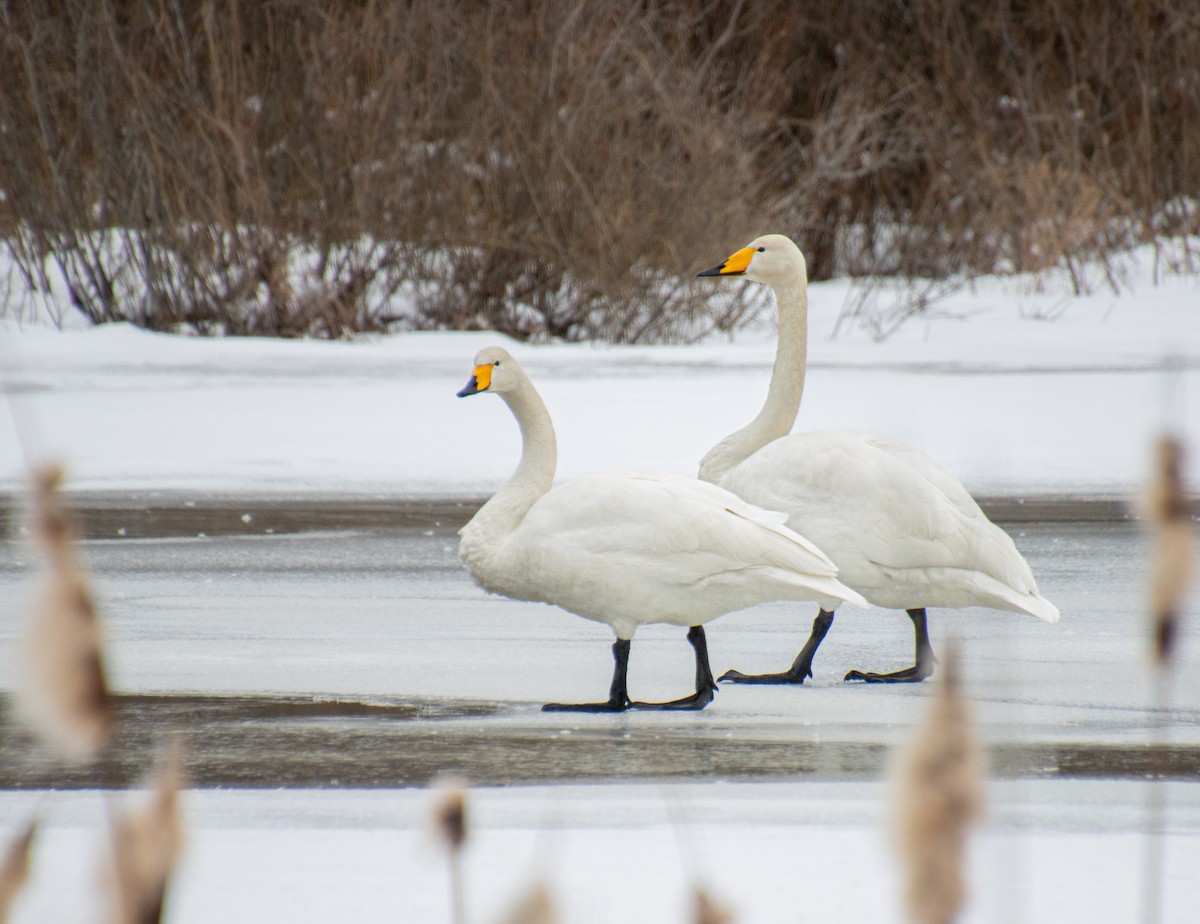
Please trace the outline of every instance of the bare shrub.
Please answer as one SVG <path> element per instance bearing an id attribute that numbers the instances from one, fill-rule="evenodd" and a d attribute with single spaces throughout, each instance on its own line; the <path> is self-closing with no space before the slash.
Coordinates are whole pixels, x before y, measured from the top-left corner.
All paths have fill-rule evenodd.
<path id="1" fill-rule="evenodd" d="M 493 7 L 436 3 L 246 5 L 149 0 L 124 6 L 65 2 L 48 18 L 43 3 L 5 7 L 6 45 L 24 65 L 5 79 L 4 124 L 40 126 L 38 132 L 4 133 L 7 235 L 20 238 L 31 278 L 43 278 L 48 264 L 63 275 L 75 305 L 94 322 L 129 320 L 151 327 L 245 334 L 336 336 L 389 326 L 498 328 L 522 337 L 660 339 L 672 337 L 702 309 L 703 290 L 664 281 L 686 276 L 697 253 L 725 246 L 720 228 L 749 234 L 758 189 L 749 156 L 739 148 L 727 117 L 708 107 L 688 68 L 677 31 L 655 28 L 647 13 L 583 3 L 531 4 L 525 16 Z M 402 286 L 414 297 L 411 308 L 390 307 Z"/>
<path id="2" fill-rule="evenodd" d="M 810 4 L 792 4 L 775 28 L 787 37 L 771 68 L 791 93 L 780 106 L 776 141 L 790 164 L 787 195 L 781 199 L 783 223 L 805 246 L 814 279 L 840 272 L 921 275 L 1036 268 L 1066 254 L 1075 259 L 1102 257 L 1113 248 L 1155 236 L 1148 224 L 1173 197 L 1200 189 L 1200 61 L 1193 52 L 1200 37 L 1200 9 L 1181 0 L 1099 6 L 1079 0 L 1051 0 L 1043 5 L 963 4 L 947 0 L 928 0 L 918 4 L 852 3 L 819 14 Z M 740 53 L 753 54 L 752 37 Z M 1113 221 L 1126 222 L 1114 237 Z"/>
<path id="3" fill-rule="evenodd" d="M 769 229 L 788 232 L 804 247 L 815 280 L 838 273 L 965 278 L 983 272 L 1081 266 L 1139 242 L 1200 231 L 1195 197 L 1200 181 L 1200 9 L 1188 0 L 1099 5 L 1080 0 L 1027 4 L 891 3 L 763 5 L 742 2 L 602 4 L 573 0 L 502 5 L 428 0 L 238 4 L 232 0 L 107 2 L 15 0 L 0 6 L 0 46 L 11 65 L 0 72 L 0 227 L 28 282 L 43 289 L 59 274 L 87 318 L 214 333 L 327 336 L 398 327 L 497 328 L 523 338 L 663 340 L 738 323 L 753 305 L 721 302 L 687 280 L 707 255 Z"/>

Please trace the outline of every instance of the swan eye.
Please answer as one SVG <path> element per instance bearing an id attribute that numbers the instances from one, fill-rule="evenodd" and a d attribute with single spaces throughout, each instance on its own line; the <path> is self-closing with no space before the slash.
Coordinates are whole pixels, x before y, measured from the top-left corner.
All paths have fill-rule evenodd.
<path id="1" fill-rule="evenodd" d="M 756 250 L 759 252 L 765 252 L 765 246 L 761 246 Z"/>

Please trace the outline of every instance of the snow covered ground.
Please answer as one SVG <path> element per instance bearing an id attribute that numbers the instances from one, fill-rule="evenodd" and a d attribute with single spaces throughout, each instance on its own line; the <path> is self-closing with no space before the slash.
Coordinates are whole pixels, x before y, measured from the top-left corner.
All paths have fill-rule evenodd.
<path id="1" fill-rule="evenodd" d="M 494 399 L 456 400 L 479 347 L 503 340 L 493 334 L 412 334 L 341 343 L 211 340 L 151 334 L 123 326 L 61 330 L 1 319 L 0 366 L 11 400 L 0 405 L 0 492 L 21 490 L 27 456 L 61 459 L 76 491 L 387 496 L 480 496 L 500 485 L 515 464 L 520 439 L 506 410 Z M 853 329 L 831 336 L 849 290 L 843 281 L 812 286 L 809 374 L 798 429 L 865 426 L 905 439 L 935 456 L 978 493 L 1131 498 L 1146 477 L 1153 435 L 1171 428 L 1200 452 L 1200 285 L 1194 277 L 1151 278 L 1146 256 L 1126 291 L 1071 299 L 1062 287 L 993 280 L 952 296 L 881 344 Z M 747 923 L 865 918 L 900 922 L 898 873 L 886 837 L 886 786 L 880 782 L 544 786 L 475 792 L 476 835 L 468 856 L 471 922 L 496 921 L 502 904 L 535 874 L 555 885 L 569 923 L 684 921 L 687 884 L 700 878 Z M 172 680 L 244 691 L 311 690 L 376 694 L 392 682 L 389 657 L 411 657 L 413 691 L 526 699 L 596 692 L 608 669 L 600 631 L 545 608 L 515 637 L 492 613 L 520 613 L 519 605 L 417 587 L 399 625 L 389 624 L 388 574 L 324 588 L 354 612 L 344 623 L 326 621 L 302 572 L 278 572 L 279 586 L 223 578 L 217 567 L 199 577 L 164 572 L 121 584 L 97 575 L 114 627 L 113 666 L 124 689 L 161 689 Z M 186 796 L 189 847 L 169 905 L 168 921 L 445 921 L 446 883 L 423 829 L 426 791 L 196 791 Z M 558 428 L 561 478 L 610 467 L 650 467 L 692 474 L 703 451 L 755 413 L 766 389 L 774 349 L 769 320 L 757 329 L 691 346 L 510 345 L 541 389 Z M 970 922 L 1140 920 L 1145 784 L 1131 781 L 1011 780 L 992 783 L 990 817 L 972 849 Z M 1007 653 L 1031 654 L 1017 673 L 1042 702 L 1055 699 L 1055 739 L 1127 737 L 1129 724 L 1104 717 L 1117 700 L 1140 715 L 1136 656 L 1112 626 L 1087 621 L 1087 587 L 1062 599 L 1064 622 L 1055 628 L 1002 616 Z M 900 737 L 933 685 L 871 698 L 836 682 L 838 645 L 878 638 L 879 612 L 839 616 L 818 683 L 794 691 L 724 690 L 703 721 L 752 722 L 768 707 L 792 730 L 794 692 L 813 714 L 811 735 Z M 40 808 L 46 816 L 34 881 L 13 915 L 17 923 L 95 920 L 88 905 L 104 801 L 99 793 L 0 793 L 0 837 Z M 1171 785 L 1164 921 L 1191 922 L 1200 903 L 1200 783 Z M 788 656 L 773 644 L 795 629 L 767 611 L 755 635 L 723 620 L 713 632 L 729 642 L 724 655 L 753 670 Z M 987 701 L 983 717 L 1013 737 L 1034 712 L 1020 692 Z M 532 642 L 529 673 L 513 679 L 487 657 Z M 994 651 L 981 660 L 995 689 L 1019 684 Z M 441 665 L 470 650 L 467 693 Z M 0 638 L 12 638 L 18 616 L 12 594 L 0 604 Z M 686 654 L 672 637 L 669 655 L 686 676 Z M 1039 665 L 1044 633 L 1054 633 L 1051 659 Z M 1197 702 L 1179 702 L 1195 731 Z M 1102 668 L 1123 670 L 1113 693 Z M 902 626 L 886 646 L 909 644 Z M 421 633 L 432 613 L 448 620 Z"/>
<path id="2" fill-rule="evenodd" d="M 586 924 L 688 923 L 688 890 L 697 881 L 736 912 L 739 924 L 800 924 L 854 920 L 901 924 L 899 875 L 887 833 L 889 789 L 877 782 L 553 787 L 478 790 L 469 799 L 472 834 L 466 858 L 468 920 L 490 924 L 535 879 L 551 885 L 566 922 Z M 167 909 L 167 922 L 331 922 L 436 924 L 449 921 L 449 891 L 444 861 L 425 826 L 430 797 L 426 791 L 291 791 L 192 791 L 185 799 L 189 841 Z M 1146 841 L 1141 830 L 1144 787 L 1126 782 L 1021 782 L 991 785 L 988 826 L 971 846 L 969 882 L 972 898 L 961 924 L 1144 922 L 1138 874 Z M 99 793 L 56 793 L 42 800 L 49 824 L 38 853 L 55 861 L 42 863 L 13 918 L 14 924 L 94 921 L 89 907 L 105 804 Z M 1194 874 L 1200 851 L 1200 785 L 1173 788 L 1163 921 L 1191 923 L 1200 904 L 1200 879 Z M 0 831 L 28 817 L 28 794 L 0 794 Z"/>
<path id="3" fill-rule="evenodd" d="M 494 489 L 510 472 L 520 445 L 516 427 L 497 401 L 455 399 L 478 348 L 504 339 L 489 333 L 408 334 L 350 343 L 213 340 L 151 334 L 123 326 L 63 332 L 8 321 L 0 353 L 12 405 L 0 410 L 0 490 L 20 487 L 24 462 L 11 415 L 18 415 L 33 455 L 61 457 L 68 465 L 73 488 L 477 495 Z M 1142 270 L 1118 296 L 1105 289 L 1073 299 L 1062 284 L 988 280 L 939 302 L 931 318 L 911 322 L 881 344 L 857 329 L 832 334 L 850 291 L 844 280 L 811 286 L 809 377 L 797 429 L 864 427 L 896 436 L 932 454 L 976 491 L 993 494 L 1125 495 L 1145 477 L 1152 435 L 1169 426 L 1200 446 L 1200 284 L 1195 277 L 1164 276 L 1154 285 L 1149 255 L 1143 255 Z M 645 467 L 692 474 L 706 449 L 754 415 L 765 395 L 774 348 L 770 317 L 758 329 L 689 346 L 510 345 L 548 401 L 558 431 L 561 478 L 612 467 Z"/>

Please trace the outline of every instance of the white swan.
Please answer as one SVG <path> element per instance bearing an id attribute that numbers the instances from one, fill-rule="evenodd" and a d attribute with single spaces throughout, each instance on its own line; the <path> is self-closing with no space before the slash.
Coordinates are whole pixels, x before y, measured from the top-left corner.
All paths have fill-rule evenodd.
<path id="1" fill-rule="evenodd" d="M 1038 592 L 1031 570 L 1008 535 L 989 521 L 960 482 L 925 454 L 881 435 L 850 429 L 790 434 L 801 400 L 806 366 L 807 276 L 804 256 L 788 237 L 772 233 L 758 238 L 699 276 L 740 277 L 768 285 L 775 293 L 778 316 L 778 345 L 767 400 L 755 419 L 717 444 L 701 461 L 699 478 L 723 486 L 753 504 L 788 513 L 788 525 L 820 547 L 837 564 L 840 579 L 878 606 L 906 609 L 914 625 L 916 655 L 914 667 L 888 674 L 852 671 L 844 679 L 877 682 L 918 682 L 931 675 L 936 661 L 928 636 L 925 607 L 981 606 L 1026 613 L 1055 624 L 1060 612 Z M 721 680 L 758 683 L 801 683 L 812 674 L 812 658 L 832 623 L 835 611 L 821 606 L 810 637 L 787 672 L 753 675 L 729 670 Z"/>
<path id="2" fill-rule="evenodd" d="M 836 568 L 816 547 L 784 526 L 785 516 L 758 509 L 719 487 L 676 475 L 633 472 L 604 473 L 581 478 L 551 489 L 556 465 L 556 441 L 551 419 L 538 393 L 520 365 L 502 348 L 490 347 L 476 355 L 473 375 L 458 396 L 496 392 L 507 404 L 519 423 L 524 443 L 520 463 L 510 479 L 461 530 L 460 557 L 474 580 L 484 589 L 516 599 L 553 603 L 579 616 L 608 624 L 615 634 L 614 671 L 608 699 L 602 703 L 547 704 L 547 711 L 622 711 L 630 707 L 701 709 L 711 701 L 716 687 L 709 666 L 703 624 L 723 614 L 773 599 L 817 600 L 823 608 L 836 606 L 843 599 L 866 602 L 836 579 Z M 696 693 L 683 699 L 661 704 L 632 703 L 627 693 L 626 674 L 631 640 L 639 624 L 668 623 L 688 627 L 696 661 Z"/>

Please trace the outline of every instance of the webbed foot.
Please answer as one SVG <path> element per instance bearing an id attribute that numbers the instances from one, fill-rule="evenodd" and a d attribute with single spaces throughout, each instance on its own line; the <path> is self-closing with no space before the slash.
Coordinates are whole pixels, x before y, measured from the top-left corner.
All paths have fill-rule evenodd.
<path id="1" fill-rule="evenodd" d="M 798 670 L 792 669 L 785 672 L 756 674 L 745 674 L 736 670 L 728 670 L 718 678 L 718 682 L 725 682 L 749 684 L 803 684 L 805 679 L 813 677 L 811 667 Z"/>
<path id="2" fill-rule="evenodd" d="M 849 671 L 844 677 L 844 681 L 860 681 L 868 683 L 918 683 L 923 681 L 933 674 L 933 664 L 923 665 L 919 664 L 902 670 L 886 673 L 867 672 L 856 670 Z"/>
<path id="3" fill-rule="evenodd" d="M 627 699 L 621 700 L 619 699 L 596 703 L 548 703 L 542 706 L 542 712 L 576 712 L 599 713 L 618 713 L 626 711 L 634 704 Z"/>
<path id="4" fill-rule="evenodd" d="M 672 701 L 660 703 L 655 703 L 635 701 L 631 704 L 631 708 L 642 710 L 687 710 L 698 711 L 703 709 L 715 699 L 715 685 L 699 690 L 687 697 Z"/>

